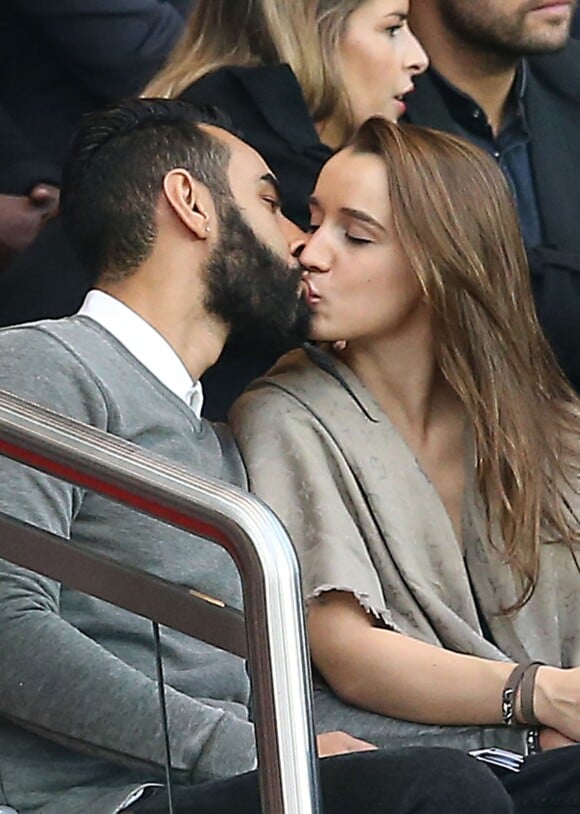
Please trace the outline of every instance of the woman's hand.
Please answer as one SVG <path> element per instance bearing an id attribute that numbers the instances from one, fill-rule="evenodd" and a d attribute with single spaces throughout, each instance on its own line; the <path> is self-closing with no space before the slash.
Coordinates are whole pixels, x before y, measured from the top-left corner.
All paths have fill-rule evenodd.
<path id="1" fill-rule="evenodd" d="M 534 697 L 534 708 L 536 716 L 545 726 L 556 731 L 560 736 L 575 742 L 580 741 L 580 668 L 564 669 L 546 666 L 541 666 L 537 672 Z M 545 735 L 548 741 L 552 740 L 552 736 Z M 569 745 L 567 742 L 560 745 Z"/>
<path id="2" fill-rule="evenodd" d="M 539 737 L 540 747 L 542 751 L 547 751 L 568 746 L 578 745 L 577 742 L 563 735 L 559 732 L 548 727 L 543 727 L 540 732 Z"/>
<path id="3" fill-rule="evenodd" d="M 343 731 L 333 731 L 317 735 L 317 742 L 319 757 L 325 757 L 342 754 L 364 751 L 376 750 L 377 747 L 367 742 L 354 737 Z"/>

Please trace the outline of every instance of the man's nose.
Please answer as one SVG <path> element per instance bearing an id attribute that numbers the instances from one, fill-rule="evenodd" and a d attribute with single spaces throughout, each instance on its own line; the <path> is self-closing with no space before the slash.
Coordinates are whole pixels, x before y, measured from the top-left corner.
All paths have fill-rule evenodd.
<path id="1" fill-rule="evenodd" d="M 300 247 L 303 247 L 306 241 L 307 235 L 299 226 L 285 216 L 281 214 L 281 229 L 288 244 L 290 253 L 294 257 L 298 257 L 300 252 Z"/>

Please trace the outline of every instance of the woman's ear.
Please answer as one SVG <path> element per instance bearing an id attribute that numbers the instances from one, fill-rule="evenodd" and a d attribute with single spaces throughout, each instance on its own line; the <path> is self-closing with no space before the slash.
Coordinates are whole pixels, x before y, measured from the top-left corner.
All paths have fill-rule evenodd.
<path id="1" fill-rule="evenodd" d="M 176 168 L 167 173 L 163 181 L 163 189 L 165 197 L 172 211 L 197 239 L 204 240 L 208 238 L 211 232 L 211 199 L 207 188 L 193 177 L 186 169 Z"/>

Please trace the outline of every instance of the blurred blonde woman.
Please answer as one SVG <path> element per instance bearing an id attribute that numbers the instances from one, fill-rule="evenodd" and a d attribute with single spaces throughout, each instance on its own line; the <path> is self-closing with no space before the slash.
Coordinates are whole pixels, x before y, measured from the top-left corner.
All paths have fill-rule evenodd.
<path id="1" fill-rule="evenodd" d="M 336 149 L 350 137 L 357 126 L 374 113 L 395 121 L 405 112 L 404 98 L 413 88 L 413 77 L 425 70 L 428 58 L 407 25 L 409 0 L 198 0 L 185 34 L 162 71 L 145 90 L 145 95 L 175 97 L 198 103 L 211 103 L 228 114 L 240 135 L 263 155 L 279 182 L 284 215 L 304 229 L 308 224 L 308 199 L 320 169 Z M 206 378 L 206 417 L 222 419 L 233 399 L 252 378 L 263 373 L 278 356 L 280 348 L 231 348 Z"/>
<path id="2" fill-rule="evenodd" d="M 383 746 L 427 742 L 467 749 L 496 745 L 524 752 L 528 748 L 570 746 L 580 741 L 580 520 L 580 402 L 557 366 L 535 316 L 524 249 L 510 190 L 494 160 L 466 142 L 443 133 L 371 119 L 362 126 L 351 146 L 336 154 L 323 168 L 311 200 L 311 235 L 301 255 L 308 298 L 313 312 L 312 338 L 330 345 L 291 352 L 233 407 L 232 421 L 248 470 L 252 490 L 273 507 L 288 529 L 301 560 L 314 665 L 323 679 L 316 702 L 319 727 L 340 728 Z M 556 751 L 570 753 L 579 767 L 579 746 Z M 580 767 L 576 769 L 575 794 L 580 791 Z"/>

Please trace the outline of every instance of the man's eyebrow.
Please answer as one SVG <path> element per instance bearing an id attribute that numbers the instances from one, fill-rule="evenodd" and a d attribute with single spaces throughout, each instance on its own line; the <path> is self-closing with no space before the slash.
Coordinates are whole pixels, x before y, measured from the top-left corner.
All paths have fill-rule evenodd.
<path id="1" fill-rule="evenodd" d="M 282 196 L 280 185 L 276 177 L 273 173 L 269 172 L 260 176 L 259 181 L 270 185 L 273 189 L 278 199 L 281 200 Z"/>

